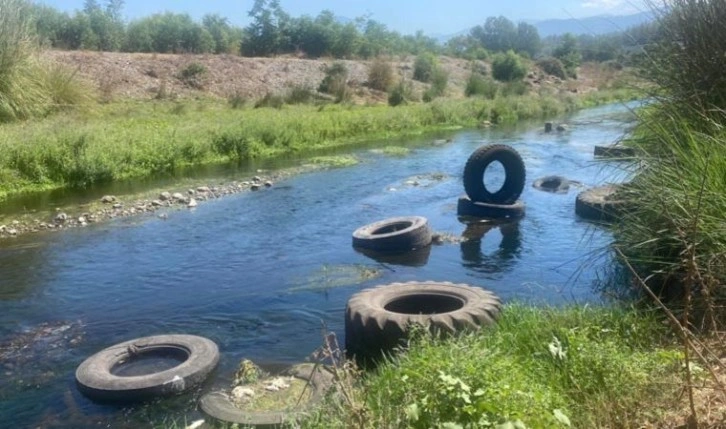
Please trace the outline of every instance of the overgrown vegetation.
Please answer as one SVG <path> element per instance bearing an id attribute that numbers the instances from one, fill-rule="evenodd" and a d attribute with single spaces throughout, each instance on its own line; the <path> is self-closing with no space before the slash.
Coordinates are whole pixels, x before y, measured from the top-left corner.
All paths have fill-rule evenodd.
<path id="1" fill-rule="evenodd" d="M 674 348 L 674 343 L 661 323 L 651 315 L 629 310 L 582 307 L 563 309 L 539 309 L 515 305 L 506 308 L 496 327 L 451 341 L 433 339 L 420 331 L 414 331 L 409 350 L 364 377 L 361 383 L 343 376 L 338 386 L 342 394 L 332 397 L 324 408 L 301 426 L 309 428 L 467 428 L 524 427 L 533 428 L 638 427 L 647 423 L 658 423 L 660 416 L 677 402 L 681 353 Z"/>
<path id="2" fill-rule="evenodd" d="M 726 137 L 723 127 L 726 122 L 726 79 L 720 71 L 726 66 L 726 1 L 677 0 L 672 3 L 672 9 L 661 16 L 663 34 L 659 42 L 649 48 L 642 72 L 658 85 L 659 91 L 653 95 L 655 102 L 641 113 L 641 123 L 629 143 L 637 148 L 639 155 L 635 178 L 625 192 L 628 198 L 638 202 L 618 227 L 618 247 L 639 270 L 642 277 L 648 277 L 650 285 L 678 303 L 696 304 L 694 315 L 711 327 L 718 325 L 714 313 L 725 304 L 726 267 L 726 227 L 723 221 L 726 210 Z"/>
<path id="3" fill-rule="evenodd" d="M 75 73 L 60 66 L 46 63 L 39 55 L 39 48 L 32 24 L 31 5 L 23 0 L 3 0 L 0 4 L 0 122 L 45 115 L 52 111 L 59 110 L 87 102 L 90 98 L 89 93 L 77 81 Z"/>
<path id="4" fill-rule="evenodd" d="M 373 60 L 369 66 L 368 73 L 368 79 L 367 84 L 370 88 L 386 92 L 390 90 L 394 83 L 394 73 L 391 63 L 382 57 L 378 57 Z"/>
<path id="5" fill-rule="evenodd" d="M 233 108 L 225 103 L 184 100 L 184 110 L 177 110 L 178 102 L 164 101 L 126 104 L 119 102 L 97 106 L 91 114 L 64 113 L 31 123 L 8 124 L 0 128 L 0 197 L 27 190 L 68 186 L 85 186 L 93 183 L 169 172 L 181 166 L 223 161 L 308 153 L 323 148 L 353 144 L 359 141 L 400 136 L 459 126 L 476 126 L 479 122 L 507 123 L 562 114 L 582 107 L 634 96 L 632 92 L 594 92 L 588 96 L 559 98 L 535 95 L 489 100 L 474 98 L 463 100 L 436 100 L 428 104 L 409 104 L 392 109 L 387 106 L 315 105 L 286 106 L 281 96 L 270 94 L 258 104 L 258 109 Z"/>

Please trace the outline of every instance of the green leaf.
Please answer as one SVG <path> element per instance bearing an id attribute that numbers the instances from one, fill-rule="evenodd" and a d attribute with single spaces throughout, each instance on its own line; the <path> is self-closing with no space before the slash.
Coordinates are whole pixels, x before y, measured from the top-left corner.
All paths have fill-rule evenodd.
<path id="1" fill-rule="evenodd" d="M 571 426 L 571 423 L 569 419 L 561 410 L 557 409 L 556 409 L 552 412 L 554 413 L 554 417 L 561 423 L 566 426 L 569 427 Z"/>
<path id="2" fill-rule="evenodd" d="M 411 404 L 405 408 L 405 413 L 407 418 L 411 421 L 418 421 L 420 415 L 419 410 L 417 403 L 413 403 Z"/>
<path id="3" fill-rule="evenodd" d="M 441 428 L 444 429 L 463 429 L 465 428 L 461 425 L 453 422 L 446 422 L 441 425 Z"/>

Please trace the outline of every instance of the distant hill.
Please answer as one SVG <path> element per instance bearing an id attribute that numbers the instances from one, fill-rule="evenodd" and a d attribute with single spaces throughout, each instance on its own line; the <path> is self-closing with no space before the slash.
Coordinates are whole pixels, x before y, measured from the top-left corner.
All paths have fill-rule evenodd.
<path id="1" fill-rule="evenodd" d="M 552 19 L 540 21 L 526 20 L 538 29 L 539 34 L 542 38 L 553 35 L 559 35 L 567 33 L 580 34 L 591 34 L 595 35 L 604 34 L 621 31 L 646 22 L 652 21 L 655 18 L 651 12 L 642 12 L 636 14 L 619 16 L 611 15 L 601 15 L 576 19 L 572 18 L 564 19 Z M 455 37 L 468 34 L 471 29 L 465 29 L 453 34 L 449 34 L 445 35 L 437 34 L 432 35 L 438 42 L 443 44 Z M 486 20 L 483 18 L 482 23 Z"/>
<path id="2" fill-rule="evenodd" d="M 541 37 L 546 37 L 552 35 L 557 35 L 566 33 L 581 34 L 590 34 L 597 35 L 621 31 L 646 22 L 652 21 L 655 18 L 651 12 L 642 12 L 636 14 L 623 16 L 603 15 L 577 19 L 570 18 L 566 19 L 554 19 L 535 22 L 531 22 L 538 30 Z"/>

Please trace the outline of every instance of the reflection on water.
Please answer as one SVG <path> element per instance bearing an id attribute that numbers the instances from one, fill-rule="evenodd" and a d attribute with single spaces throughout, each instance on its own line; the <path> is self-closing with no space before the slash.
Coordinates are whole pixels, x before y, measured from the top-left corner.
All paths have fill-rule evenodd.
<path id="1" fill-rule="evenodd" d="M 474 223 L 468 224 L 463 234 L 466 239 L 460 243 L 463 266 L 474 271 L 485 273 L 504 273 L 515 264 L 521 251 L 522 240 L 518 221 L 500 224 L 484 223 Z M 493 247 L 489 244 L 499 242 Z"/>
<path id="2" fill-rule="evenodd" d="M 414 267 L 421 267 L 427 265 L 431 251 L 431 244 L 422 248 L 400 253 L 390 253 L 361 248 L 355 248 L 355 251 L 360 253 L 368 257 L 381 264 L 387 264 Z"/>

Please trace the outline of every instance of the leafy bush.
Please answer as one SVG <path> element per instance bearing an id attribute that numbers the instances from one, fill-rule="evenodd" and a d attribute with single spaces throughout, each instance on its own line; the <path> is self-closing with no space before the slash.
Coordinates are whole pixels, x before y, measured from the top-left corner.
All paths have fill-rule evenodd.
<path id="1" fill-rule="evenodd" d="M 511 50 L 507 52 L 495 54 L 492 61 L 492 75 L 496 80 L 503 81 L 512 81 L 521 79 L 526 75 L 527 70 L 521 59 L 515 52 Z"/>
<path id="2" fill-rule="evenodd" d="M 244 107 L 244 106 L 247 102 L 247 97 L 244 96 L 238 91 L 233 94 L 229 96 L 228 97 L 227 99 L 228 103 L 232 109 L 238 109 Z"/>
<path id="3" fill-rule="evenodd" d="M 368 71 L 368 80 L 367 84 L 370 88 L 381 91 L 388 91 L 394 83 L 394 76 L 393 69 L 390 63 L 382 57 L 378 57 L 371 62 Z"/>
<path id="4" fill-rule="evenodd" d="M 517 96 L 526 95 L 529 91 L 530 87 L 528 83 L 523 81 L 516 81 L 512 82 L 508 82 L 502 86 L 501 93 L 504 97 L 511 96 Z"/>
<path id="5" fill-rule="evenodd" d="M 567 79 L 567 74 L 565 68 L 563 64 L 559 59 L 552 57 L 548 57 L 538 61 L 537 64 L 543 71 L 549 75 L 557 77 L 561 79 Z"/>
<path id="6" fill-rule="evenodd" d="M 189 80 L 195 78 L 200 77 L 206 73 L 207 71 L 206 67 L 201 64 L 196 62 L 192 62 L 180 71 L 179 75 L 180 79 L 185 80 Z"/>
<path id="7" fill-rule="evenodd" d="M 486 78 L 480 74 L 476 73 L 472 73 L 467 81 L 467 84 L 465 90 L 465 94 L 467 97 L 476 96 L 481 96 L 487 99 L 493 99 L 496 97 L 498 90 L 498 86 L 493 80 Z"/>
<path id="8" fill-rule="evenodd" d="M 388 101 L 389 106 L 397 106 L 405 104 L 411 100 L 413 91 L 411 83 L 404 80 L 402 80 L 399 84 L 394 87 L 389 94 Z"/>
<path id="9" fill-rule="evenodd" d="M 430 82 L 433 79 L 435 71 L 437 67 L 437 61 L 435 56 L 431 53 L 427 53 L 418 56 L 414 63 L 414 67 L 413 78 L 418 81 L 426 83 Z"/>
<path id="10" fill-rule="evenodd" d="M 338 103 L 348 100 L 350 97 L 350 92 L 347 85 L 348 77 L 348 70 L 344 63 L 336 62 L 326 68 L 325 76 L 318 89 L 321 92 L 333 95 Z"/>
<path id="11" fill-rule="evenodd" d="M 440 68 L 436 68 L 434 74 L 430 88 L 424 93 L 423 100 L 427 102 L 431 101 L 435 98 L 443 96 L 445 93 L 448 82 L 448 73 Z"/>
<path id="12" fill-rule="evenodd" d="M 313 90 L 306 86 L 296 85 L 289 89 L 285 97 L 285 102 L 288 104 L 306 104 L 311 102 L 315 98 L 315 94 Z"/>
<path id="13" fill-rule="evenodd" d="M 274 95 L 268 92 L 264 97 L 260 99 L 255 103 L 254 108 L 258 108 L 269 107 L 279 109 L 284 105 L 284 98 L 279 95 Z"/>

